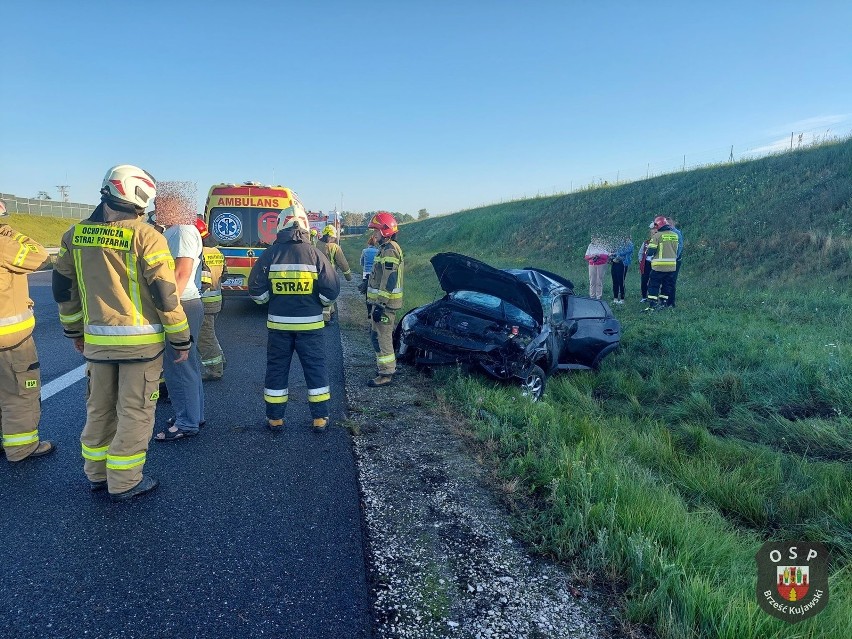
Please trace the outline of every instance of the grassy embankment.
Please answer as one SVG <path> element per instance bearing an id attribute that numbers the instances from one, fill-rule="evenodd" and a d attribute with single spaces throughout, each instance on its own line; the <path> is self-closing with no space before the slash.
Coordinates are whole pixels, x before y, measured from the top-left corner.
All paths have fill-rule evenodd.
<path id="1" fill-rule="evenodd" d="M 36 216 L 21 214 L 13 214 L 3 220 L 4 222 L 19 232 L 32 238 L 47 247 L 58 247 L 62 236 L 73 224 L 80 221 L 69 218 L 63 218 Z"/>
<path id="2" fill-rule="evenodd" d="M 399 239 L 406 252 L 406 309 L 441 295 L 428 259 L 436 252 L 451 250 L 475 256 L 501 267 L 535 264 L 573 278 L 578 292 L 585 295 L 587 279 L 583 254 L 591 232 L 629 232 L 638 247 L 654 214 L 675 217 L 686 236 L 685 260 L 678 287 L 678 309 L 649 316 L 640 312 L 636 262 L 629 269 L 627 305 L 614 308 L 624 326 L 622 349 L 606 359 L 600 372 L 561 375 L 550 379 L 544 401 L 531 406 L 512 388 L 446 371 L 435 395 L 452 410 L 465 416 L 494 466 L 516 508 L 518 532 L 536 549 L 624 589 L 624 616 L 630 623 L 648 624 L 662 637 L 783 638 L 852 638 L 852 330 L 852 141 L 744 163 L 708 168 L 617 187 L 491 206 L 403 226 Z M 768 539 L 822 541 L 831 548 L 830 606 L 818 616 L 793 626 L 770 617 L 757 607 L 754 552 Z M 356 263 L 363 241 L 345 240 L 346 254 Z"/>

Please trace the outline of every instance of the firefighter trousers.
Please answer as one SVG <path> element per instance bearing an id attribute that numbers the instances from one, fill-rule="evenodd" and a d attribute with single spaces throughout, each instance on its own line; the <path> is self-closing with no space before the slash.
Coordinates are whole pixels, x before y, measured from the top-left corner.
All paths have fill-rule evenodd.
<path id="1" fill-rule="evenodd" d="M 385 308 L 382 319 L 387 321 L 372 322 L 371 335 L 371 341 L 376 353 L 377 374 L 390 376 L 396 373 L 396 362 L 393 341 L 393 334 L 396 321 L 396 311 Z"/>
<path id="2" fill-rule="evenodd" d="M 6 456 L 9 461 L 20 461 L 36 450 L 39 444 L 38 426 L 40 419 L 40 375 L 39 362 L 34 340 L 31 336 L 16 346 L 6 349 L 0 350 L 0 423 L 2 427 L 2 441 Z"/>
<path id="3" fill-rule="evenodd" d="M 203 319 L 200 330 L 198 341 L 198 349 L 201 360 L 202 374 L 202 379 L 220 379 L 223 375 L 224 365 L 225 361 L 222 349 L 215 332 L 215 323 L 218 313 L 205 313 Z"/>
<path id="4" fill-rule="evenodd" d="M 648 286 L 648 300 L 651 306 L 671 306 L 670 298 L 674 295 L 675 271 L 662 271 L 652 270 Z"/>
<path id="5" fill-rule="evenodd" d="M 163 356 L 144 362 L 87 362 L 87 421 L 80 438 L 84 460 L 84 470 L 89 480 L 95 482 L 106 480 L 110 494 L 128 491 L 141 481 L 149 442 L 152 436 L 160 375 L 162 370 Z"/>
<path id="6" fill-rule="evenodd" d="M 310 413 L 313 418 L 329 417 L 329 408 L 330 390 L 326 365 L 325 337 L 323 329 L 290 331 L 270 330 L 268 335 L 267 360 L 264 394 L 267 419 L 283 419 L 289 394 L 289 374 L 294 351 L 298 354 L 304 373 L 307 390 Z"/>

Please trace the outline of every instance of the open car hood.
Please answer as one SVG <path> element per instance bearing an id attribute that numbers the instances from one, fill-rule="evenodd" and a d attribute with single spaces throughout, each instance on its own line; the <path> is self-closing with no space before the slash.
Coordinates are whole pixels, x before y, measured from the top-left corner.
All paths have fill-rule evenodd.
<path id="1" fill-rule="evenodd" d="M 543 324 L 543 311 L 541 302 L 537 294 L 526 284 L 510 273 L 492 267 L 476 259 L 459 254 L 446 252 L 435 255 L 430 259 L 443 291 L 450 293 L 461 290 L 473 291 L 491 295 L 510 303 L 528 314 L 540 324 Z"/>

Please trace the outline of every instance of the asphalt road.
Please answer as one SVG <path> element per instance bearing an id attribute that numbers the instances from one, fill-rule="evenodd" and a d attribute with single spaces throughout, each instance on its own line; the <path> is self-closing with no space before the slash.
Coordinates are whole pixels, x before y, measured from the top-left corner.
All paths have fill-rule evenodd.
<path id="1" fill-rule="evenodd" d="M 355 465 L 350 436 L 337 424 L 321 435 L 311 431 L 302 369 L 297 364 L 291 372 L 286 432 L 274 434 L 263 428 L 264 410 L 262 395 L 266 344 L 265 311 L 246 300 L 228 300 L 218 320 L 218 332 L 228 363 L 224 380 L 205 383 L 207 426 L 198 437 L 169 443 L 151 443 L 145 470 L 162 481 L 157 493 L 123 504 L 112 504 L 104 493 L 90 494 L 81 463 L 79 435 L 85 420 L 85 382 L 81 380 L 43 401 L 40 435 L 58 444 L 58 451 L 48 458 L 12 465 L 0 459 L 0 636 L 22 638 L 234 638 L 238 637 L 355 638 L 372 636 Z M 35 334 L 44 385 L 84 363 L 62 332 L 50 291 L 50 272 L 30 275 L 30 292 L 36 304 L 37 324 Z M 325 328 L 332 389 L 332 419 L 342 418 L 344 402 L 339 333 L 335 324 Z M 157 425 L 173 415 L 169 405 L 158 406 Z"/>

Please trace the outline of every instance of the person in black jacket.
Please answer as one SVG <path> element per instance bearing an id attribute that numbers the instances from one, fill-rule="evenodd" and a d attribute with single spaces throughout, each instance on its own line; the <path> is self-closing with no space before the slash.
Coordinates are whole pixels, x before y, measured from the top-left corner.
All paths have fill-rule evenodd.
<path id="1" fill-rule="evenodd" d="M 288 392 L 289 371 L 294 350 L 298 354 L 304 372 L 314 430 L 323 431 L 328 427 L 330 389 L 326 367 L 323 310 L 332 304 L 339 294 L 340 284 L 334 268 L 326 257 L 311 244 L 308 219 L 303 209 L 295 206 L 280 212 L 278 220 L 278 235 L 273 245 L 262 254 L 251 270 L 248 286 L 251 298 L 258 304 L 269 302 L 267 325 L 269 330 L 264 394 L 268 429 L 277 431 L 283 428 Z"/>

